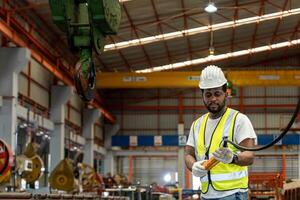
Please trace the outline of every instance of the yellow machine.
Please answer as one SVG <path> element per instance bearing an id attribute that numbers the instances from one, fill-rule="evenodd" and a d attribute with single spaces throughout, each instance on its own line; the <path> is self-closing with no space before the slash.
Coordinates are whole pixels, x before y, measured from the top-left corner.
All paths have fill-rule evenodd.
<path id="1" fill-rule="evenodd" d="M 73 160 L 66 158 L 59 163 L 51 173 L 49 179 L 50 186 L 54 189 L 60 190 L 68 192 L 98 192 L 102 189 L 103 181 L 101 176 L 96 173 L 93 167 L 85 163 L 79 163 L 73 164 Z"/>
<path id="2" fill-rule="evenodd" d="M 36 154 L 38 145 L 34 142 L 30 142 L 26 147 L 24 154 L 17 156 L 16 161 L 16 167 L 17 171 L 21 178 L 23 178 L 27 183 L 32 184 L 40 178 L 43 173 L 42 169 L 44 168 L 44 165 L 42 160 L 39 155 Z"/>
<path id="3" fill-rule="evenodd" d="M 70 159 L 66 158 L 59 163 L 51 173 L 49 179 L 50 186 L 55 189 L 69 192 L 73 191 L 76 187 L 75 182 L 75 177 L 73 171 L 72 161 Z"/>

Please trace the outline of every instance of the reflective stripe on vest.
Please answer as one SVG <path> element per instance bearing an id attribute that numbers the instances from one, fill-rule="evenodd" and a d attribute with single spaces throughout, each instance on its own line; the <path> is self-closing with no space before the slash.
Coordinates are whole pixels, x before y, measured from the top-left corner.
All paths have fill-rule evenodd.
<path id="1" fill-rule="evenodd" d="M 198 131 L 197 149 L 197 153 L 199 158 L 204 158 L 207 152 L 210 159 L 212 153 L 218 149 L 222 145 L 221 143 L 224 136 L 227 136 L 229 140 L 233 141 L 234 127 L 235 121 L 238 111 L 228 108 L 227 108 L 225 112 L 219 121 L 213 133 L 212 134 L 210 143 L 205 141 L 205 133 L 206 125 L 208 118 L 208 113 L 204 115 L 202 120 L 195 121 L 194 128 L 199 128 L 194 131 Z M 210 170 L 209 174 L 201 178 L 202 188 L 201 187 L 202 193 L 206 193 L 208 190 L 208 184 L 211 182 L 212 187 L 216 190 L 221 191 L 230 190 L 240 188 L 248 188 L 248 176 L 247 167 L 244 167 L 233 164 L 226 164 L 219 162 L 215 167 Z M 237 149 L 228 143 L 228 148 L 232 149 L 236 153 Z"/>
<path id="2" fill-rule="evenodd" d="M 244 177 L 248 176 L 248 172 L 246 171 L 238 171 L 240 172 L 235 172 L 223 174 L 219 175 L 221 174 L 213 174 L 211 175 L 211 179 L 217 181 L 222 181 L 230 179 L 231 180 L 239 179 L 240 177 Z M 206 176 L 202 178 L 201 177 L 201 181 L 208 182 L 208 176 Z M 223 178 L 226 177 L 225 179 Z"/>

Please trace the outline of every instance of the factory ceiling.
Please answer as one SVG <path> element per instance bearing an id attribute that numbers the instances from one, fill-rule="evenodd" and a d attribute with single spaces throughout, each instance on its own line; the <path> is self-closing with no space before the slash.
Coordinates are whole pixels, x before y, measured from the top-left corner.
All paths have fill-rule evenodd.
<path id="1" fill-rule="evenodd" d="M 279 60 L 290 58 L 298 55 L 300 16 L 300 0 L 218 0 L 214 1 L 218 9 L 215 13 L 207 13 L 204 9 L 209 1 L 194 0 L 121 0 L 122 14 L 122 19 L 118 34 L 107 38 L 104 52 L 95 59 L 98 69 L 103 72 L 131 72 L 135 71 L 142 72 L 177 70 L 181 71 L 192 70 L 199 71 L 208 64 L 212 63 L 228 69 L 243 69 L 259 67 L 270 69 L 281 67 L 294 68 L 299 66 L 298 59 L 285 62 L 283 67 Z M 26 0 L 17 2 L 16 11 L 28 15 L 34 21 L 36 25 L 44 31 L 54 33 L 51 37 L 53 42 L 58 38 L 66 42 L 66 37 L 52 22 L 48 0 Z M 214 56 L 209 56 L 209 48 L 214 47 Z"/>

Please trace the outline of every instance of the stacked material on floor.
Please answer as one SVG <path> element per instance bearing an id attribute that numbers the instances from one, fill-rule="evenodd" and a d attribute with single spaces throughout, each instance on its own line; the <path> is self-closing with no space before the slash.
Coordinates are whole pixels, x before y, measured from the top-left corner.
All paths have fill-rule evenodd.
<path id="1" fill-rule="evenodd" d="M 300 199 L 300 181 L 299 179 L 297 180 L 293 180 L 290 182 L 285 183 L 283 187 L 284 193 L 284 200 L 296 200 Z"/>
<path id="2" fill-rule="evenodd" d="M 35 195 L 28 193 L 18 193 L 12 192 L 10 193 L 0 193 L 0 200 L 66 200 L 64 199 L 73 200 L 118 200 L 130 200 L 129 197 L 124 197 L 120 196 L 116 197 L 109 197 L 111 196 L 105 197 L 101 197 L 98 195 L 87 195 L 83 194 L 81 195 L 61 194 L 33 194 Z"/>

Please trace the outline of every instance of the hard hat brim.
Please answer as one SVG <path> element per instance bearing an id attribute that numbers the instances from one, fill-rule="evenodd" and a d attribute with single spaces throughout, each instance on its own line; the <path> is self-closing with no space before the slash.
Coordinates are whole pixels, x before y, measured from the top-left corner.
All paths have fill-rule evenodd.
<path id="1" fill-rule="evenodd" d="M 202 89 L 211 89 L 221 87 L 228 82 L 226 81 L 223 82 L 217 85 L 216 84 L 212 85 L 202 86 L 199 84 L 199 88 Z"/>

